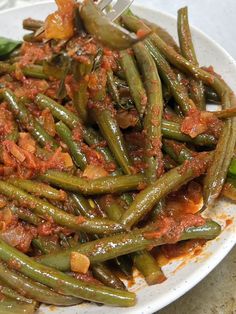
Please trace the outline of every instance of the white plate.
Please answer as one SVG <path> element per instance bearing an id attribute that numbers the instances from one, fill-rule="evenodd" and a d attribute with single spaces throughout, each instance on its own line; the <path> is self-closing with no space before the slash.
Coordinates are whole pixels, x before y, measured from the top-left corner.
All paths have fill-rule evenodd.
<path id="1" fill-rule="evenodd" d="M 91 304 L 84 304 L 68 308 L 59 308 L 42 306 L 39 311 L 40 314 L 77 314 L 112 314 L 147 314 L 152 313 L 162 308 L 175 300 L 188 291 L 207 275 L 227 254 L 236 242 L 236 206 L 223 200 L 217 203 L 217 206 L 206 215 L 220 222 L 224 230 L 220 236 L 215 240 L 210 242 L 199 256 L 190 259 L 186 265 L 180 265 L 183 261 L 179 260 L 164 267 L 164 271 L 169 279 L 162 284 L 149 287 L 140 279 L 132 289 L 137 292 L 137 303 L 135 307 L 131 308 L 115 308 L 103 306 L 101 307 Z M 222 75 L 236 93 L 236 62 L 229 56 L 225 50 L 198 30 L 193 28 L 192 32 L 198 58 L 201 65 L 213 65 L 216 71 Z M 22 8 L 7 10 L 0 13 L 0 36 L 5 36 L 11 38 L 20 39 L 25 32 L 22 29 L 22 19 L 29 17 L 40 19 L 45 18 L 56 6 L 51 3 L 42 3 Z M 133 6 L 133 9 L 137 14 L 166 28 L 172 34 L 176 35 L 176 19 L 163 13 Z M 234 222 L 225 229 L 225 219 L 232 219 Z M 179 264 L 181 267 L 175 271 Z"/>

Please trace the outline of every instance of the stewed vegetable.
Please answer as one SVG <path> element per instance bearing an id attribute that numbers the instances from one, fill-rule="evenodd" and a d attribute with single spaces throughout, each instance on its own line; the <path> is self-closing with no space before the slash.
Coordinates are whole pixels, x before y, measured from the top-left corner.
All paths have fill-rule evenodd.
<path id="1" fill-rule="evenodd" d="M 159 259 L 166 251 L 177 252 L 179 244 L 204 245 L 206 241 L 215 239 L 221 233 L 221 225 L 201 215 L 202 210 L 213 205 L 221 195 L 236 201 L 236 170 L 234 152 L 236 139 L 235 96 L 224 80 L 210 68 L 200 67 L 195 51 L 188 22 L 188 8 L 181 8 L 178 13 L 178 26 L 179 46 L 167 32 L 159 26 L 138 17 L 128 11 L 117 21 L 111 22 L 99 10 L 94 2 L 89 0 L 79 3 L 73 0 L 57 0 L 58 10 L 47 17 L 44 22 L 29 18 L 23 21 L 23 27 L 33 33 L 25 35 L 22 42 L 0 38 L 0 288 L 1 294 L 0 311 L 20 313 L 34 313 L 41 303 L 63 306 L 75 305 L 85 301 L 124 307 L 136 305 L 136 294 L 129 291 L 126 283 L 133 277 L 133 269 L 137 268 L 148 285 L 159 284 L 168 279 L 160 266 Z M 206 104 L 222 103 L 222 110 L 215 112 L 206 111 Z"/>

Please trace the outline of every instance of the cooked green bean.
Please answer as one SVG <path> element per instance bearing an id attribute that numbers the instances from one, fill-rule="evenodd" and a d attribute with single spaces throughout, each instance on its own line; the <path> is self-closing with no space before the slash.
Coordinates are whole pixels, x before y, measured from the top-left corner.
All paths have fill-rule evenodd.
<path id="1" fill-rule="evenodd" d="M 17 178 L 10 178 L 6 181 L 11 184 L 28 192 L 34 194 L 39 197 L 44 197 L 48 199 L 60 201 L 65 201 L 67 197 L 66 193 L 62 190 L 58 190 L 46 184 L 36 181 L 23 179 Z"/>
<path id="2" fill-rule="evenodd" d="M 92 110 L 95 119 L 103 136 L 108 144 L 109 147 L 112 153 L 114 154 L 115 158 L 125 174 L 132 174 L 132 165 L 128 153 L 124 140 L 123 135 L 116 120 L 112 111 L 108 108 L 102 108 L 94 106 Z"/>
<path id="3" fill-rule="evenodd" d="M 58 293 L 39 283 L 28 278 L 13 270 L 11 270 L 5 265 L 0 261 L 0 279 L 7 283 L 8 285 L 19 293 L 28 298 L 31 298 L 37 301 L 42 302 L 47 304 L 60 305 L 66 306 L 81 303 L 81 300 L 73 297 L 63 295 Z"/>
<path id="4" fill-rule="evenodd" d="M 109 70 L 107 73 L 107 84 L 109 93 L 111 96 L 114 102 L 115 101 L 118 105 L 120 101 L 120 99 L 119 92 L 114 80 L 114 78 L 113 71 Z"/>
<path id="5" fill-rule="evenodd" d="M 127 307 L 135 304 L 135 295 L 134 293 L 103 286 L 98 286 L 94 284 L 84 282 L 73 278 L 61 272 L 49 267 L 40 264 L 21 252 L 5 243 L 4 241 L 0 240 L 0 259 L 6 262 L 13 260 L 19 265 L 18 271 L 26 276 L 47 286 L 65 295 L 101 303 L 104 303 L 108 305 L 114 305 Z M 58 285 L 59 281 L 61 285 Z"/>
<path id="6" fill-rule="evenodd" d="M 32 242 L 33 246 L 40 250 L 42 253 L 43 254 L 48 254 L 54 252 L 59 251 L 61 247 L 60 247 L 59 243 L 54 242 L 56 241 L 51 241 L 51 239 L 46 236 L 37 236 L 37 238 L 33 239 Z"/>
<path id="7" fill-rule="evenodd" d="M 179 124 L 175 122 L 164 120 L 162 120 L 162 133 L 164 138 L 172 139 L 183 142 L 191 142 L 195 144 L 195 145 L 211 147 L 216 145 L 217 141 L 215 137 L 209 134 L 200 134 L 194 138 L 192 138 L 189 136 L 181 132 L 180 128 L 180 124 Z"/>
<path id="8" fill-rule="evenodd" d="M 152 285 L 163 282 L 166 278 L 163 273 L 160 267 L 158 267 L 156 260 L 146 251 L 139 251 L 134 253 L 133 252 L 133 256 L 134 264 L 141 273 L 143 274 L 148 285 Z"/>
<path id="9" fill-rule="evenodd" d="M 145 19 L 141 19 L 144 23 L 146 25 L 152 30 L 152 32 L 156 33 L 163 41 L 174 49 L 179 53 L 180 53 L 180 49 L 175 40 L 165 29 L 156 24 L 149 21 Z"/>
<path id="10" fill-rule="evenodd" d="M 233 156 L 236 142 L 236 118 L 228 118 L 225 122 L 222 130 L 215 150 L 212 159 L 210 166 L 207 170 L 206 176 L 204 180 L 204 186 L 203 193 L 204 203 L 205 207 L 209 205 L 213 205 L 217 197 L 219 196 L 224 184 L 230 164 L 231 160 Z M 216 79 L 216 83 L 220 91 L 221 99 L 223 105 L 223 109 L 228 109 L 235 106 L 235 96 L 233 92 L 227 84 L 220 78 L 215 74 L 213 75 Z"/>
<path id="11" fill-rule="evenodd" d="M 82 170 L 84 170 L 87 164 L 87 162 L 85 154 L 82 152 L 81 145 L 73 140 L 72 133 L 68 127 L 62 122 L 61 121 L 57 123 L 56 124 L 56 129 L 57 133 L 65 144 L 66 144 L 73 159 L 77 167 L 78 167 Z"/>
<path id="12" fill-rule="evenodd" d="M 123 230 L 122 226 L 109 220 L 96 218 L 92 219 L 79 219 L 82 217 L 77 217 L 66 212 L 43 200 L 31 195 L 16 187 L 4 181 L 0 181 L 0 192 L 11 199 L 18 201 L 18 203 L 23 205 L 27 204 L 28 208 L 32 209 L 32 212 L 44 218 L 50 217 L 58 224 L 74 230 L 86 232 L 90 233 L 107 234 L 111 232 L 118 232 Z"/>
<path id="13" fill-rule="evenodd" d="M 147 228 L 142 229 L 135 229 L 127 233 L 123 233 L 92 241 L 82 244 L 77 247 L 72 249 L 71 248 L 60 252 L 43 256 L 37 257 L 37 261 L 45 265 L 58 269 L 62 271 L 66 271 L 70 269 L 70 254 L 72 251 L 76 251 L 89 257 L 91 264 L 106 261 L 116 257 L 157 246 L 165 244 L 169 241 L 162 237 L 155 239 L 147 239 L 144 235 Z M 208 221 L 204 226 L 187 228 L 181 235 L 179 240 L 196 239 L 213 239 L 219 235 L 221 231 L 221 227 L 216 222 Z"/>
<path id="14" fill-rule="evenodd" d="M 145 140 L 145 157 L 144 161 L 147 166 L 145 173 L 151 183 L 159 177 L 163 170 L 163 164 L 161 148 L 161 141 L 162 137 L 161 130 L 161 126 L 163 107 L 163 102 L 161 82 L 158 73 L 155 63 L 153 59 L 145 47 L 143 43 L 138 43 L 133 47 L 137 61 L 142 72 L 143 77 L 145 86 L 147 92 L 148 102 L 143 122 L 143 131 L 146 137 Z"/>
<path id="15" fill-rule="evenodd" d="M 18 301 L 11 298 L 5 297 L 0 302 L 0 313 L 9 314 L 30 314 L 34 314 L 36 310 L 36 302 L 32 302 L 31 304 L 23 302 Z"/>
<path id="16" fill-rule="evenodd" d="M 125 290 L 125 286 L 121 280 L 110 270 L 109 269 L 106 265 L 102 263 L 98 263 L 98 264 L 93 265 L 92 271 L 94 276 L 99 280 L 103 282 L 106 286 L 118 289 L 121 289 Z"/>
<path id="17" fill-rule="evenodd" d="M 188 19 L 188 7 L 183 7 L 185 8 L 181 8 L 178 12 L 178 33 L 181 51 L 182 55 L 189 61 L 196 65 L 197 66 L 199 66 L 196 55 L 193 43 L 190 29 Z M 205 110 L 205 99 L 203 81 L 191 80 L 190 83 L 190 92 L 193 100 L 197 107 L 202 110 Z"/>
<path id="18" fill-rule="evenodd" d="M 70 196 L 76 207 L 75 206 L 75 210 L 77 210 L 76 215 L 81 215 L 88 218 L 92 218 L 91 219 L 96 217 L 95 212 L 91 206 L 89 200 L 84 197 L 84 196 L 79 194 L 71 193 Z"/>
<path id="19" fill-rule="evenodd" d="M 22 302 L 28 303 L 32 303 L 34 301 L 32 300 L 27 298 L 19 294 L 14 290 L 8 287 L 7 282 L 3 282 L 2 278 L 1 280 L 0 278 L 0 293 L 6 297 L 8 297 L 16 300 Z"/>
<path id="20" fill-rule="evenodd" d="M 182 164 L 185 160 L 189 160 L 195 157 L 197 153 L 189 149 L 183 144 L 181 144 L 171 140 L 163 140 L 163 150 L 175 161 L 180 164 Z"/>
<path id="21" fill-rule="evenodd" d="M 81 127 L 83 137 L 85 142 L 90 146 L 94 146 L 96 150 L 102 154 L 107 162 L 110 162 L 116 165 L 116 163 L 113 157 L 108 148 L 101 145 L 103 141 L 102 137 L 94 130 L 90 128 L 80 125 L 81 121 L 75 114 L 71 112 L 63 106 L 46 96 L 41 94 L 38 94 L 35 101 L 39 107 L 44 109 L 49 108 L 51 112 L 56 119 L 60 120 L 71 129 L 77 127 Z M 118 169 L 113 173 L 118 174 L 122 174 Z"/>
<path id="22" fill-rule="evenodd" d="M 192 159 L 192 164 L 184 164 L 173 169 L 164 174 L 161 178 L 157 179 L 154 183 L 148 186 L 142 191 L 138 194 L 133 202 L 129 208 L 124 214 L 121 218 L 121 223 L 130 228 L 137 223 L 149 212 L 150 212 L 154 205 L 172 191 L 175 190 L 206 171 L 207 163 L 209 157 L 205 153 L 201 156 L 199 155 Z M 197 169 L 195 168 L 197 165 Z"/>
<path id="23" fill-rule="evenodd" d="M 233 108 L 226 109 L 219 111 L 215 111 L 211 113 L 218 118 L 222 119 L 231 118 L 236 116 L 236 107 L 231 107 Z"/>
<path id="24" fill-rule="evenodd" d="M 141 119 L 143 115 L 147 104 L 147 97 L 146 92 L 143 85 L 142 80 L 139 73 L 133 57 L 134 56 L 130 55 L 128 51 L 121 51 L 120 54 L 120 62 L 129 86 L 130 93 L 135 104 L 136 108 L 139 113 Z"/>
<path id="25" fill-rule="evenodd" d="M 17 206 L 14 205 L 10 206 L 10 210 L 22 220 L 29 223 L 34 225 L 37 226 L 43 223 L 43 219 L 42 219 L 29 210 L 25 208 L 15 207 Z"/>
<path id="26" fill-rule="evenodd" d="M 38 143 L 42 146 L 49 145 L 53 148 L 59 147 L 58 146 L 58 145 L 54 138 L 49 135 L 43 128 L 35 119 L 25 106 L 24 107 L 23 103 L 19 102 L 14 94 L 11 90 L 7 89 L 3 89 L 2 93 L 4 98 L 7 102 L 11 110 L 15 116 L 32 135 Z"/>
<path id="27" fill-rule="evenodd" d="M 74 176 L 64 172 L 49 170 L 44 174 L 39 176 L 39 180 L 40 179 L 51 184 L 69 191 L 81 193 L 84 195 L 92 195 L 103 194 L 116 193 L 130 191 L 138 189 L 141 184 L 145 182 L 145 178 L 142 174 L 130 175 L 117 176 L 113 177 L 109 176 L 91 180 Z"/>
<path id="28" fill-rule="evenodd" d="M 85 0 L 82 5 L 80 12 L 80 15 L 84 23 L 84 25 L 87 31 L 94 36 L 106 46 L 118 50 L 122 50 L 130 47 L 139 40 L 135 35 L 128 32 L 128 31 L 116 24 L 111 22 L 97 7 L 91 0 Z"/>
<path id="29" fill-rule="evenodd" d="M 26 65 L 21 68 L 22 72 L 26 77 L 30 77 L 40 79 L 47 79 L 48 77 L 44 72 L 43 67 L 40 65 L 32 64 L 28 64 L 30 65 Z M 3 62 L 0 62 L 0 72 L 1 74 L 6 73 L 11 73 L 15 71 L 16 69 L 16 64 L 11 64 Z"/>

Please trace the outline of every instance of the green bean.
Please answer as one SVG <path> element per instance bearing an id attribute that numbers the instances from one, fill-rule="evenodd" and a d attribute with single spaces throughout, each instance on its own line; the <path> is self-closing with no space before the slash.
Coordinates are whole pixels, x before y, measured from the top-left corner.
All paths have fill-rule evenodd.
<path id="1" fill-rule="evenodd" d="M 192 151 L 189 149 L 183 144 L 181 144 L 171 140 L 163 140 L 163 150 L 175 161 L 180 164 L 182 164 L 185 160 L 189 160 L 193 158 L 197 155 L 197 153 Z"/>
<path id="2" fill-rule="evenodd" d="M 88 111 L 87 107 L 89 95 L 88 94 L 88 82 L 85 78 L 85 76 L 89 74 L 92 71 L 94 59 L 93 57 L 90 57 L 90 63 L 86 64 L 75 61 L 72 64 L 73 76 L 77 82 L 77 87 L 75 91 L 73 93 L 73 104 L 77 111 L 80 118 L 84 123 L 88 123 Z"/>
<path id="3" fill-rule="evenodd" d="M 48 79 L 48 77 L 44 72 L 43 67 L 41 65 L 37 65 L 31 64 L 33 65 L 28 65 L 23 67 L 22 70 L 23 74 L 27 77 L 30 77 L 40 79 Z"/>
<path id="4" fill-rule="evenodd" d="M 107 108 L 100 108 L 95 107 L 91 110 L 93 111 L 93 115 L 98 125 L 100 130 L 108 145 L 112 153 L 114 154 L 115 158 L 125 174 L 132 174 L 132 165 L 128 153 L 124 140 L 123 135 L 115 118 L 111 110 Z"/>
<path id="5" fill-rule="evenodd" d="M 61 272 L 49 267 L 47 267 L 38 263 L 26 255 L 20 252 L 16 249 L 12 247 L 0 240 L 0 257 L 3 261 L 7 262 L 14 260 L 16 264 L 21 266 L 18 269 L 19 272 L 47 286 L 59 291 L 65 295 L 72 296 L 95 302 L 104 303 L 108 305 L 127 306 L 131 306 L 135 304 L 135 294 L 130 292 L 125 291 L 111 288 L 103 286 L 98 286 L 90 283 L 86 283 L 79 280 L 73 278 Z M 60 282 L 60 285 L 57 284 Z"/>
<path id="6" fill-rule="evenodd" d="M 213 115 L 220 119 L 222 119 L 231 118 L 236 116 L 236 107 L 231 107 L 233 108 L 226 109 L 219 111 L 215 111 L 211 112 Z"/>
<path id="7" fill-rule="evenodd" d="M 197 66 L 199 66 L 196 55 L 193 43 L 190 29 L 188 19 L 188 7 L 183 7 L 185 8 L 181 8 L 178 12 L 178 33 L 181 51 L 182 55 L 189 61 L 196 65 Z M 205 110 L 205 103 L 204 90 L 203 81 L 191 80 L 190 83 L 190 92 L 192 96 L 192 98 L 197 107 L 202 110 Z"/>
<path id="8" fill-rule="evenodd" d="M 32 240 L 32 242 L 33 246 L 40 250 L 42 253 L 43 254 L 47 254 L 58 251 L 62 247 L 60 247 L 59 243 L 54 242 L 56 241 L 52 241 L 51 242 L 50 237 L 43 236 L 45 237 L 39 236 L 38 237 Z"/>
<path id="9" fill-rule="evenodd" d="M 4 98 L 7 102 L 10 109 L 13 113 L 15 116 L 22 124 L 32 135 L 38 143 L 42 146 L 48 145 L 49 144 L 53 148 L 59 147 L 58 146 L 58 145 L 54 138 L 49 135 L 35 119 L 25 106 L 24 107 L 23 103 L 19 102 L 14 94 L 11 90 L 7 89 L 3 89 L 2 93 Z"/>
<path id="10" fill-rule="evenodd" d="M 181 132 L 180 128 L 180 124 L 179 124 L 175 122 L 164 120 L 162 120 L 162 133 L 164 138 L 172 139 L 183 142 L 191 142 L 195 144 L 195 145 L 204 146 L 214 147 L 216 145 L 217 141 L 214 136 L 207 134 L 200 134 L 193 139 L 189 136 Z"/>
<path id="11" fill-rule="evenodd" d="M 161 82 L 158 73 L 155 63 L 153 59 L 145 47 L 143 43 L 137 43 L 133 48 L 140 68 L 142 72 L 143 77 L 147 93 L 148 103 L 145 114 L 143 124 L 144 133 L 146 137 L 145 142 L 145 152 L 146 152 L 144 161 L 147 165 L 147 169 L 145 169 L 145 173 L 149 180 L 151 182 L 157 179 L 157 177 L 161 175 L 163 169 L 163 165 L 161 149 L 161 140 L 162 136 L 161 131 L 161 126 L 163 107 L 163 102 Z"/>
<path id="12" fill-rule="evenodd" d="M 11 298 L 5 297 L 4 299 L 0 301 L 0 313 L 9 314 L 30 314 L 34 314 L 36 310 L 36 302 L 32 302 L 31 304 L 23 302 L 20 302 Z"/>
<path id="13" fill-rule="evenodd" d="M 33 213 L 29 210 L 25 208 L 16 207 L 15 205 L 11 206 L 10 205 L 10 210 L 22 220 L 27 222 L 36 226 L 38 226 L 43 223 L 43 220 L 39 217 Z"/>
<path id="14" fill-rule="evenodd" d="M 97 7 L 91 0 L 87 0 L 83 2 L 80 12 L 80 15 L 83 21 L 85 27 L 88 32 L 94 36 L 106 46 L 116 50 L 120 50 L 128 48 L 138 41 L 138 39 L 135 35 L 130 33 L 126 30 L 116 24 L 111 22 Z"/>
<path id="15" fill-rule="evenodd" d="M 134 253 L 133 252 L 133 256 L 134 264 L 141 273 L 143 274 L 148 285 L 152 285 L 163 282 L 166 278 L 162 271 L 160 267 L 158 267 L 156 260 L 146 251 L 139 251 Z"/>
<path id="16" fill-rule="evenodd" d="M 81 215 L 83 216 L 91 219 L 96 217 L 95 212 L 91 206 L 89 200 L 88 200 L 82 195 L 77 194 L 73 193 L 71 193 L 70 196 L 72 200 L 76 207 L 75 209 L 76 213 L 76 215 Z"/>
<path id="17" fill-rule="evenodd" d="M 145 45 L 154 59 L 157 65 L 160 75 L 165 83 L 170 89 L 172 94 L 176 101 L 180 106 L 183 112 L 187 114 L 190 109 L 194 107 L 194 103 L 189 98 L 182 84 L 180 84 L 177 78 L 175 73 L 165 59 L 154 46 L 151 41 L 148 39 L 144 41 Z M 136 18 L 132 16 L 124 15 L 122 18 L 126 26 L 134 31 L 138 31 L 140 23 L 145 26 L 143 23 Z M 153 34 L 148 37 L 151 38 L 156 35 Z M 136 22 L 137 19 L 137 24 Z"/>
<path id="18" fill-rule="evenodd" d="M 49 77 L 44 73 L 43 68 L 41 65 L 30 64 L 32 65 L 27 65 L 22 67 L 21 69 L 23 74 L 27 77 L 29 77 L 41 79 L 46 79 Z M 11 64 L 4 62 L 0 62 L 0 74 L 9 73 L 11 73 L 15 71 L 16 69 L 16 64 Z"/>
<path id="19" fill-rule="evenodd" d="M 116 257 L 132 253 L 141 250 L 165 244 L 169 241 L 164 236 L 157 239 L 147 239 L 144 235 L 147 228 L 142 229 L 135 229 L 127 233 L 118 234 L 86 243 L 72 249 L 68 249 L 52 254 L 37 257 L 37 261 L 45 265 L 58 269 L 62 271 L 66 271 L 70 269 L 70 254 L 72 251 L 76 251 L 87 256 L 92 264 L 109 260 Z M 187 228 L 180 236 L 179 241 L 190 239 L 198 239 L 203 238 L 208 240 L 213 239 L 219 235 L 221 231 L 221 226 L 212 221 L 208 221 L 204 226 Z"/>
<path id="20" fill-rule="evenodd" d="M 193 141 L 194 145 L 207 146 L 213 146 L 216 144 L 216 140 L 213 136 L 206 134 L 199 134 L 196 138 L 192 139 L 188 136 L 184 134 L 180 131 L 180 125 L 171 121 L 162 120 L 162 130 L 163 136 L 168 138 L 175 139 L 179 141 L 189 142 Z M 66 124 L 68 127 L 72 129 L 77 126 L 80 121 L 78 117 L 74 114 L 68 110 L 45 95 L 40 94 L 36 96 L 36 102 L 42 109 L 49 108 L 52 113 L 54 117 Z M 83 137 L 86 143 L 91 146 L 92 145 L 96 146 L 96 149 L 104 155 L 106 161 L 115 163 L 114 159 L 109 151 L 106 147 L 98 146 L 102 141 L 102 139 L 95 130 L 91 128 L 87 128 L 83 127 Z M 121 174 L 120 170 L 116 174 Z"/>
<path id="21" fill-rule="evenodd" d="M 118 105 L 120 102 L 120 97 L 118 89 L 115 83 L 114 78 L 113 71 L 109 70 L 107 73 L 107 85 L 109 93 L 111 96 L 114 102 L 115 101 Z"/>
<path id="22" fill-rule="evenodd" d="M 204 182 L 203 195 L 205 208 L 207 206 L 212 206 L 219 195 L 223 187 L 234 151 L 235 146 L 236 142 L 236 118 L 232 118 L 226 120 L 215 150 L 211 164 L 207 171 L 206 177 L 205 177 Z M 226 92 L 223 96 L 224 103 L 226 109 L 230 108 L 232 104 L 232 98 L 231 91 Z"/>
<path id="23" fill-rule="evenodd" d="M 161 54 L 166 58 L 169 63 L 173 65 L 181 71 L 193 75 L 197 79 L 202 80 L 205 84 L 211 86 L 221 97 L 224 93 L 225 89 L 220 79 L 212 74 L 198 67 L 186 59 L 172 48 L 172 47 L 167 45 L 157 34 L 152 33 L 149 37 L 156 49 L 155 50 Z M 132 14 L 121 16 L 124 23 L 129 26 L 132 30 L 136 31 L 141 28 L 145 30 L 145 31 L 149 31 L 149 28 L 141 21 Z"/>
<path id="24" fill-rule="evenodd" d="M 113 177 L 109 176 L 92 180 L 87 179 L 74 176 L 67 173 L 52 170 L 48 170 L 45 174 L 39 176 L 40 179 L 46 182 L 69 191 L 76 192 L 80 193 L 84 195 L 92 195 L 103 194 L 116 193 L 130 191 L 138 189 L 139 187 L 145 180 L 144 176 L 142 174 L 130 175 L 126 175 Z"/>
<path id="25" fill-rule="evenodd" d="M 98 48 L 97 53 L 94 59 L 93 66 L 92 72 L 93 71 L 95 71 L 101 67 L 101 65 L 103 57 L 103 50 L 102 48 Z"/>
<path id="26" fill-rule="evenodd" d="M 100 264 L 95 264 L 92 269 L 92 272 L 96 279 L 97 279 L 104 283 L 106 286 L 118 289 L 122 289 L 125 290 L 125 286 L 121 280 L 104 264 L 102 263 L 98 263 Z"/>
<path id="27" fill-rule="evenodd" d="M 22 179 L 18 178 L 10 178 L 6 181 L 9 183 L 30 193 L 34 194 L 39 197 L 44 197 L 48 199 L 59 201 L 64 201 L 66 200 L 67 196 L 65 192 L 61 190 L 57 190 L 46 184 L 39 182 L 31 180 Z"/>
<path id="28" fill-rule="evenodd" d="M 128 51 L 121 51 L 120 54 L 120 62 L 129 86 L 130 93 L 135 104 L 137 110 L 140 116 L 141 119 L 143 115 L 147 104 L 147 99 L 146 92 L 141 79 L 139 72 L 135 63 L 132 55 L 130 55 Z"/>
<path id="29" fill-rule="evenodd" d="M 23 20 L 23 28 L 27 30 L 35 31 L 44 25 L 44 22 L 39 20 L 37 20 L 30 18 L 28 18 Z"/>
<path id="30" fill-rule="evenodd" d="M 80 122 L 80 120 L 75 114 L 53 100 L 45 95 L 41 94 L 38 94 L 35 99 L 35 103 L 42 109 L 44 109 L 48 108 L 56 119 L 60 120 L 66 124 L 66 125 L 72 129 L 76 127 L 77 127 Z"/>
<path id="31" fill-rule="evenodd" d="M 119 289 L 125 289 L 125 287 L 123 283 L 115 274 L 111 272 L 107 265 L 103 263 L 99 263 L 92 266 L 92 270 L 93 274 L 95 277 L 97 279 L 107 286 Z M 92 214 L 91 215 L 92 209 L 88 200 L 84 198 L 79 195 L 73 194 L 71 194 L 72 200 L 77 204 L 79 213 L 80 214 L 87 218 L 91 218 Z M 94 236 L 95 239 L 99 238 L 99 236 L 95 235 Z M 92 216 L 95 217 L 95 215 Z"/>
<path id="32" fill-rule="evenodd" d="M 128 228 L 130 228 L 138 222 L 149 212 L 150 212 L 154 205 L 155 205 L 162 199 L 172 191 L 175 190 L 188 182 L 194 178 L 205 172 L 207 164 L 209 158 L 207 154 L 203 153 L 204 154 L 196 156 L 189 164 L 185 163 L 182 165 L 170 170 L 152 184 L 148 186 L 138 194 L 133 202 L 129 208 L 120 219 L 121 223 Z M 196 164 L 199 169 L 196 169 Z"/>
<path id="33" fill-rule="evenodd" d="M 52 114 L 56 119 L 61 120 L 65 124 L 71 129 L 77 127 L 81 122 L 79 118 L 73 113 L 68 110 L 63 106 L 46 96 L 41 94 L 38 94 L 35 101 L 40 108 L 44 109 L 49 108 Z M 114 159 L 108 148 L 100 144 L 104 141 L 97 132 L 91 128 L 81 126 L 83 138 L 86 143 L 91 146 L 95 146 L 95 149 L 103 155 L 106 161 L 111 163 L 116 164 Z M 115 174 L 122 174 L 117 168 Z"/>
<path id="34" fill-rule="evenodd" d="M 81 145 L 73 140 L 72 133 L 68 127 L 62 122 L 61 121 L 57 123 L 56 124 L 56 129 L 57 133 L 65 144 L 66 144 L 73 159 L 77 167 L 78 167 L 82 170 L 84 170 L 87 164 L 87 162 L 85 154 L 82 152 Z"/>
<path id="35" fill-rule="evenodd" d="M 37 301 L 48 304 L 59 305 L 67 306 L 76 304 L 81 303 L 81 300 L 73 297 L 67 296 L 62 295 L 51 290 L 45 286 L 26 277 L 15 271 L 8 268 L 0 261 L 0 279 L 7 283 L 10 287 L 28 298 L 31 298 Z"/>
<path id="36" fill-rule="evenodd" d="M 141 20 L 145 23 L 144 24 L 148 26 L 152 31 L 153 32 L 157 34 L 163 41 L 174 49 L 176 50 L 176 52 L 180 53 L 180 49 L 175 40 L 166 30 L 158 25 L 147 20 L 142 18 Z"/>
<path id="37" fill-rule="evenodd" d="M 174 98 L 179 105 L 184 114 L 187 114 L 190 110 L 191 109 L 195 107 L 195 106 L 191 99 L 189 98 L 187 93 L 183 85 L 179 82 L 177 77 L 175 73 L 168 63 L 160 53 L 155 48 L 150 40 L 145 40 L 145 45 L 148 50 L 154 59 L 157 65 L 160 75 L 165 83 L 169 88 Z"/>
<path id="38" fill-rule="evenodd" d="M 27 298 L 19 294 L 14 290 L 8 287 L 7 282 L 6 283 L 1 280 L 3 279 L 0 279 L 0 293 L 6 297 L 8 297 L 18 301 L 27 303 L 31 303 L 34 301 L 32 300 Z"/>
<path id="39" fill-rule="evenodd" d="M 0 192 L 9 198 L 14 200 L 23 205 L 27 204 L 28 208 L 30 208 L 32 212 L 44 218 L 51 217 L 55 223 L 63 226 L 73 230 L 91 233 L 105 234 L 111 232 L 118 232 L 123 230 L 122 226 L 111 221 L 106 219 L 97 219 L 99 218 L 91 219 L 79 219 L 82 217 L 77 217 L 66 212 L 43 200 L 31 195 L 16 187 L 4 181 L 0 181 Z"/>

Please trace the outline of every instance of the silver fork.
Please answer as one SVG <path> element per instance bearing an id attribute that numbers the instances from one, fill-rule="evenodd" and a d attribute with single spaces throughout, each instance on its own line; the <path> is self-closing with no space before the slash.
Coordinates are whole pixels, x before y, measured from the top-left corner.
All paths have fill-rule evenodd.
<path id="1" fill-rule="evenodd" d="M 134 0 L 117 0 L 115 4 L 112 6 L 108 8 L 110 9 L 106 12 L 104 12 L 111 22 L 115 20 L 120 16 L 121 16 L 123 12 L 128 9 Z M 97 5 L 101 11 L 104 11 L 111 3 L 112 5 L 113 0 L 100 0 L 97 4 Z"/>

